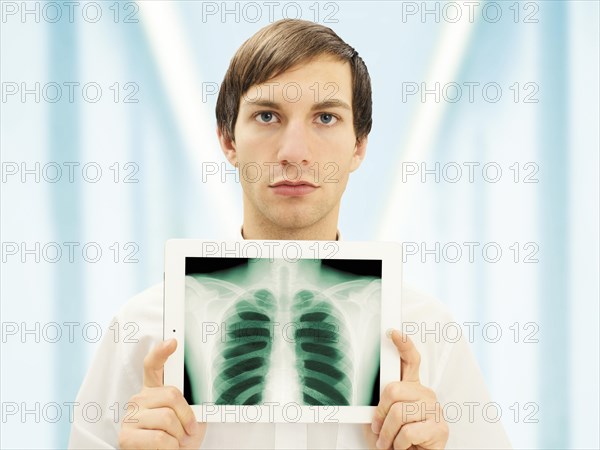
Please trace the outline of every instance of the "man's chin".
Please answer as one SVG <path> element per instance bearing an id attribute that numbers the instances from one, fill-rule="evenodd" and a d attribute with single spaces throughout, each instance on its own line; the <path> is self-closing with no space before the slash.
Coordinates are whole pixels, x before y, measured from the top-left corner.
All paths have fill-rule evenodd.
<path id="1" fill-rule="evenodd" d="M 277 216 L 272 218 L 272 223 L 279 228 L 284 229 L 291 232 L 311 227 L 313 225 L 318 222 L 318 218 L 311 217 L 311 215 L 305 213 L 301 214 L 295 213 L 290 214 Z"/>
<path id="2" fill-rule="evenodd" d="M 273 223 L 279 228 L 292 232 L 306 228 L 308 228 L 315 222 L 306 222 L 303 220 L 293 220 L 288 219 L 284 220 L 277 220 Z"/>
<path id="3" fill-rule="evenodd" d="M 317 204 L 313 202 L 302 204 L 290 202 L 278 202 L 274 204 L 263 203 L 263 208 L 259 208 L 264 216 L 270 222 L 276 227 L 291 232 L 309 228 L 313 226 L 317 223 L 325 219 L 329 211 L 324 202 Z"/>

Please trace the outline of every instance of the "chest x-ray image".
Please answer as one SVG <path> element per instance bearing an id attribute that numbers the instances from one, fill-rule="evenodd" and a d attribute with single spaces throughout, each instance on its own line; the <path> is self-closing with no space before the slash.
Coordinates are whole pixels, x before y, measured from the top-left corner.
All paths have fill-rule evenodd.
<path id="1" fill-rule="evenodd" d="M 305 406 L 376 406 L 379 401 L 381 294 L 381 260 L 332 259 L 287 261 L 282 259 L 202 258 L 186 258 L 184 395 L 188 403 L 196 405 L 211 403 L 218 405 L 259 405 L 269 402 L 285 403 L 292 402 Z"/>

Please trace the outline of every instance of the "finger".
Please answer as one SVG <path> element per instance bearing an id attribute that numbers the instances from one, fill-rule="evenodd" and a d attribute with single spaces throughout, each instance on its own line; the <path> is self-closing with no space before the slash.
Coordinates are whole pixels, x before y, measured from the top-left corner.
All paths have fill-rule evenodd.
<path id="1" fill-rule="evenodd" d="M 366 444 L 365 448 L 372 450 L 376 448 L 375 444 L 378 438 L 378 435 L 374 433 L 373 432 L 370 425 L 368 424 L 362 424 L 361 428 L 362 428 L 363 435 L 365 439 Z"/>
<path id="2" fill-rule="evenodd" d="M 147 388 L 139 398 L 139 402 L 141 407 L 150 409 L 168 407 L 174 412 L 180 423 L 184 428 L 187 434 L 191 435 L 198 432 L 199 426 L 194 413 L 190 406 L 179 389 L 173 386 L 162 386 L 164 387 Z"/>
<path id="3" fill-rule="evenodd" d="M 158 387 L 163 385 L 164 365 L 168 358 L 175 350 L 178 344 L 174 338 L 157 344 L 147 355 L 144 360 L 144 367 L 143 386 L 148 387 Z"/>
<path id="4" fill-rule="evenodd" d="M 418 446 L 422 446 L 426 448 L 437 448 L 441 445 L 444 446 L 445 442 L 440 441 L 439 437 L 440 435 L 439 428 L 435 422 L 436 421 L 426 421 L 409 423 L 403 426 L 393 442 L 393 449 L 408 449 L 413 445 Z"/>
<path id="5" fill-rule="evenodd" d="M 181 449 L 191 450 L 195 450 L 199 449 L 204 439 L 206 433 L 207 427 L 207 423 L 197 422 L 198 427 L 196 432 L 192 435 L 186 438 L 180 445 Z"/>
<path id="6" fill-rule="evenodd" d="M 393 342 L 399 351 L 401 359 L 401 381 L 410 381 L 419 382 L 419 371 L 421 358 L 419 353 L 411 339 L 406 335 L 401 333 L 397 330 L 392 330 L 391 337 Z"/>
<path id="7" fill-rule="evenodd" d="M 162 408 L 144 409 L 139 414 L 139 420 L 137 426 L 138 429 L 155 430 L 161 430 L 166 432 L 180 443 L 187 437 L 187 435 L 179 419 L 173 410 L 167 406 Z"/>
<path id="8" fill-rule="evenodd" d="M 403 402 L 396 402 L 391 408 L 385 419 L 380 431 L 378 440 L 376 444 L 378 448 L 387 448 L 391 446 L 399 431 L 408 423 L 423 421 L 427 420 L 427 416 L 435 413 L 437 409 L 437 405 L 424 402 L 415 402 L 411 403 Z"/>
<path id="9" fill-rule="evenodd" d="M 386 385 L 381 395 L 379 403 L 376 407 L 372 423 L 372 432 L 379 433 L 383 423 L 391 407 L 398 402 L 415 402 L 419 400 L 428 400 L 435 399 L 435 393 L 429 389 L 417 383 L 401 381 L 403 382 L 393 382 Z"/>
<path id="10" fill-rule="evenodd" d="M 132 429 L 119 438 L 119 449 L 139 449 L 144 448 L 161 449 L 179 449 L 179 444 L 177 439 L 164 431 L 160 430 Z"/>

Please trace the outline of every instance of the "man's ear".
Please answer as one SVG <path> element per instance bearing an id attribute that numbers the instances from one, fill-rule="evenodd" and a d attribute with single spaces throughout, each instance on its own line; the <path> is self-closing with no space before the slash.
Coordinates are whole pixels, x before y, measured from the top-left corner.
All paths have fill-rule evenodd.
<path id="1" fill-rule="evenodd" d="M 352 157 L 352 161 L 350 169 L 350 173 L 351 172 L 355 171 L 360 165 L 365 157 L 368 139 L 369 137 L 365 136 L 357 140 L 354 149 L 354 153 Z"/>
<path id="2" fill-rule="evenodd" d="M 221 129 L 217 125 L 217 134 L 220 146 L 227 160 L 235 167 L 237 163 L 237 152 L 235 147 L 235 143 L 232 139 L 228 138 L 222 133 Z"/>

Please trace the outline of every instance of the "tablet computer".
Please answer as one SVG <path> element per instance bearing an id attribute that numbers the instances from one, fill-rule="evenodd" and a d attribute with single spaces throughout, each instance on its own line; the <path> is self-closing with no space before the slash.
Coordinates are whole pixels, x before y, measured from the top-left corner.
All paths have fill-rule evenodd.
<path id="1" fill-rule="evenodd" d="M 200 422 L 231 422 L 370 423 L 384 386 L 400 379 L 400 359 L 396 348 L 385 333 L 392 328 L 401 329 L 401 244 L 393 242 L 300 241 L 262 240 L 223 241 L 175 239 L 167 241 L 165 250 L 164 339 L 177 338 L 178 348 L 165 364 L 164 383 L 180 388 Z"/>

